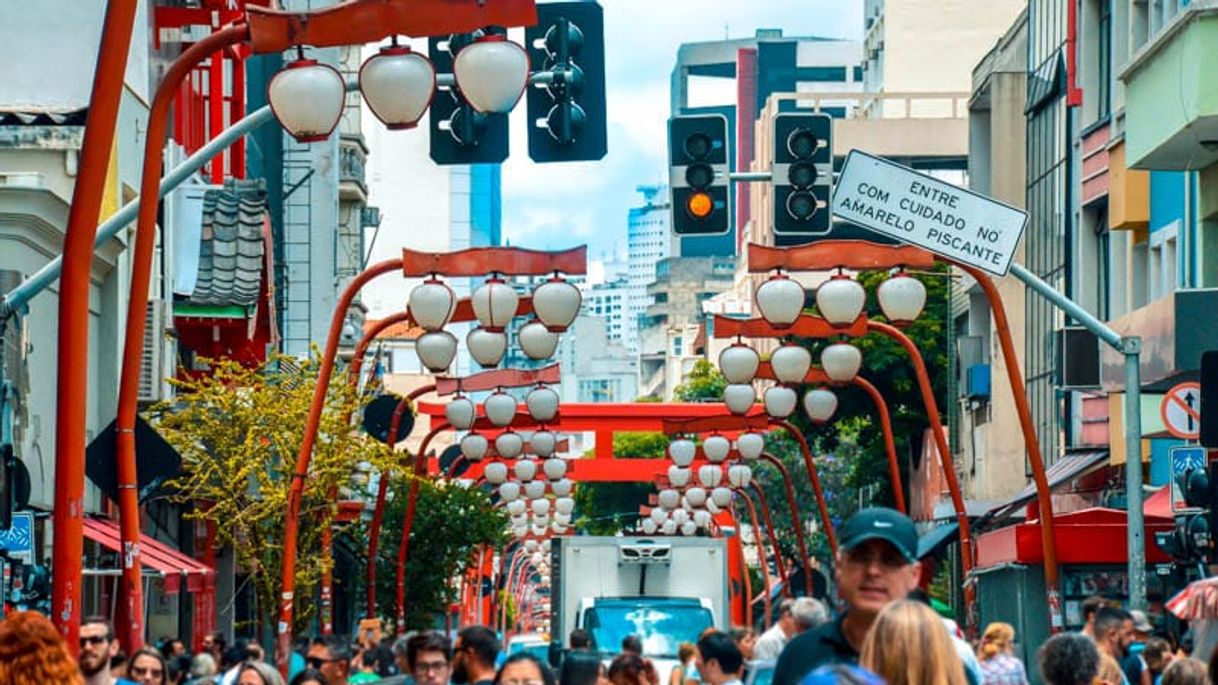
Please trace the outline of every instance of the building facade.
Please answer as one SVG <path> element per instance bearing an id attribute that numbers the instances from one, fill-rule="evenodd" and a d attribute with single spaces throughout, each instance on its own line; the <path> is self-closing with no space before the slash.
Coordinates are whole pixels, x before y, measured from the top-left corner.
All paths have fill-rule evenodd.
<path id="1" fill-rule="evenodd" d="M 671 230 L 670 200 L 667 186 L 638 186 L 638 190 L 642 195 L 642 204 L 629 209 L 627 217 L 627 262 L 626 281 L 627 297 L 624 321 L 623 339 L 628 349 L 637 354 L 639 350 L 639 321 L 651 300 L 646 288 L 655 278 L 655 265 L 661 260 L 678 254 L 677 240 Z"/>

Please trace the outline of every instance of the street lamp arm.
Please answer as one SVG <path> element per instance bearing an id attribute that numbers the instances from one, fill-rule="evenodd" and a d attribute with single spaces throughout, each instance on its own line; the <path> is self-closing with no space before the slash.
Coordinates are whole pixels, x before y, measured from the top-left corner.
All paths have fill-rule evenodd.
<path id="1" fill-rule="evenodd" d="M 780 460 L 770 453 L 763 453 L 760 458 L 775 467 L 779 472 L 782 478 L 787 499 L 788 499 L 792 522 L 800 553 L 800 561 L 805 573 L 805 590 L 807 595 L 811 596 L 813 592 L 811 569 L 811 559 L 807 545 L 805 527 L 789 469 Z M 817 504 L 823 504 L 823 496 L 816 487 Z M 836 550 L 835 543 L 830 532 L 831 547 Z M 832 530 L 831 524 L 826 519 L 827 529 Z M 827 512 L 822 505 L 822 516 Z"/>
<path id="2" fill-rule="evenodd" d="M 756 494 L 766 526 L 766 533 L 775 562 L 775 568 L 781 583 L 781 592 L 786 598 L 791 598 L 793 594 L 790 588 L 789 580 L 790 580 L 782 550 L 778 540 L 767 497 L 764 490 L 755 479 L 750 482 L 750 486 Z"/>
<path id="3" fill-rule="evenodd" d="M 759 565 L 763 575 L 764 611 L 762 622 L 762 630 L 768 629 L 768 624 L 771 613 L 771 592 L 772 584 L 770 579 L 764 538 L 757 514 L 756 507 L 746 491 L 739 487 L 732 488 L 745 503 L 754 539 L 758 551 Z M 746 618 L 749 627 L 753 626 L 752 613 L 753 598 L 750 591 L 745 602 Z M 746 579 L 750 576 L 746 565 L 744 572 Z"/>
<path id="4" fill-rule="evenodd" d="M 797 441 L 816 499 L 831 554 L 835 559 L 838 550 L 835 529 L 832 521 L 819 477 L 807 439 L 799 429 L 788 421 L 776 421 L 775 424 L 782 428 Z"/>
<path id="5" fill-rule="evenodd" d="M 852 382 L 857 386 L 865 391 L 873 400 L 880 420 L 888 462 L 895 506 L 901 513 L 908 513 L 902 480 L 901 479 L 890 414 L 886 400 L 876 387 L 864 378 L 856 375 Z"/>

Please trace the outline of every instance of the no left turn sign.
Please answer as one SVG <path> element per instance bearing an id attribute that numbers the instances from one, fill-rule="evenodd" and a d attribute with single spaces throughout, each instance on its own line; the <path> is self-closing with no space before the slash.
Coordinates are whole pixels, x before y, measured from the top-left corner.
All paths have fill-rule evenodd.
<path id="1" fill-rule="evenodd" d="M 1200 429 L 1200 384 L 1195 382 L 1184 382 L 1173 387 L 1164 395 L 1161 405 L 1161 416 L 1168 432 L 1179 439 L 1194 440 L 1199 437 Z"/>

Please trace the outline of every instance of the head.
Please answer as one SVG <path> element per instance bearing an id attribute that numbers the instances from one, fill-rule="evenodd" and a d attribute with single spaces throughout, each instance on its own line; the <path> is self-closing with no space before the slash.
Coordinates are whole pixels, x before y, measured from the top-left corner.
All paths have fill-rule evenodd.
<path id="1" fill-rule="evenodd" d="M 875 619 L 861 649 L 860 665 L 877 674 L 891 685 L 916 685 L 920 683 L 934 683 L 948 685 L 965 685 L 966 681 L 962 664 L 942 619 L 926 605 L 910 600 L 899 600 L 888 605 Z"/>
<path id="2" fill-rule="evenodd" d="M 621 645 L 621 652 L 634 654 L 642 656 L 643 652 L 643 647 L 641 639 L 636 635 L 631 634 L 623 638 Z"/>
<path id="3" fill-rule="evenodd" d="M 102 673 L 110 674 L 110 660 L 119 653 L 119 644 L 115 641 L 112 624 L 107 618 L 99 616 L 92 616 L 84 619 L 80 628 L 80 650 L 78 658 L 80 669 L 86 678 Z"/>
<path id="4" fill-rule="evenodd" d="M 653 685 L 659 681 L 652 665 L 637 654 L 624 652 L 616 657 L 609 666 L 608 677 L 612 685 Z"/>
<path id="5" fill-rule="evenodd" d="M 732 629 L 729 633 L 743 657 L 747 661 L 753 659 L 755 643 L 757 638 L 757 634 L 753 629 L 736 627 Z"/>
<path id="6" fill-rule="evenodd" d="M 1091 685 L 1099 671 L 1100 655 L 1095 643 L 1085 635 L 1074 633 L 1062 633 L 1052 637 L 1041 646 L 1037 653 L 1037 662 L 1041 676 L 1046 685 Z"/>
<path id="7" fill-rule="evenodd" d="M 918 585 L 919 566 L 916 562 L 917 533 L 911 518 L 893 509 L 874 507 L 861 510 L 850 517 L 838 530 L 839 549 L 835 573 L 839 593 L 848 605 L 850 614 L 858 614 L 867 619 L 873 619 L 889 604 L 903 598 Z"/>
<path id="8" fill-rule="evenodd" d="M 592 654 L 577 652 L 570 654 L 563 660 L 558 678 L 560 685 L 596 685 L 601 675 L 602 666 L 599 658 Z"/>
<path id="9" fill-rule="evenodd" d="M 818 600 L 810 597 L 800 597 L 795 600 L 792 606 L 791 613 L 794 621 L 796 632 L 803 632 L 819 626 L 828 620 L 828 611 L 824 604 Z"/>
<path id="10" fill-rule="evenodd" d="M 164 685 L 169 682 L 168 677 L 169 668 L 166 661 L 159 651 L 149 647 L 144 647 L 134 652 L 129 661 L 128 678 L 141 685 Z"/>
<path id="11" fill-rule="evenodd" d="M 239 669 L 236 685 L 284 685 L 284 681 L 277 670 L 267 663 L 260 661 L 247 661 Z"/>
<path id="12" fill-rule="evenodd" d="M 1133 623 L 1132 616 L 1123 609 L 1111 606 L 1105 606 L 1098 611 L 1094 623 L 1094 639 L 1101 650 L 1117 659 L 1122 658 L 1126 653 L 1133 638 Z"/>
<path id="13" fill-rule="evenodd" d="M 1093 595 L 1082 601 L 1081 608 L 1084 620 L 1084 625 L 1085 631 L 1093 628 L 1097 612 L 1102 608 L 1108 604 L 1108 600 L 1102 597 Z"/>
<path id="14" fill-rule="evenodd" d="M 63 638 L 49 619 L 35 612 L 20 611 L 9 615 L 6 619 L 0 622 L 0 683 L 11 683 L 15 685 L 38 685 L 44 683 L 62 683 L 66 685 L 81 685 L 83 681 L 76 664 L 68 652 Z"/>
<path id="15" fill-rule="evenodd" d="M 307 668 L 294 676 L 291 680 L 289 685 L 331 685 L 325 677 L 319 670 L 311 668 Z"/>
<path id="16" fill-rule="evenodd" d="M 1162 674 L 1161 685 L 1208 685 L 1210 681 L 1208 680 L 1206 664 L 1199 660 L 1192 658 L 1175 659 L 1167 667 Z"/>
<path id="17" fill-rule="evenodd" d="M 791 598 L 783 599 L 778 608 L 778 614 L 775 623 L 779 626 L 783 633 L 789 637 L 796 634 L 796 629 L 795 620 L 792 611 L 795 600 Z"/>
<path id="18" fill-rule="evenodd" d="M 697 654 L 697 647 L 693 643 L 683 642 L 678 646 L 678 657 L 681 664 L 686 666 Z"/>
<path id="19" fill-rule="evenodd" d="M 508 658 L 494 676 L 494 685 L 557 685 L 553 671 L 545 664 L 531 654 L 523 651 Z"/>
<path id="20" fill-rule="evenodd" d="M 167 682 L 177 684 L 184 682 L 189 676 L 192 660 L 192 656 L 186 653 L 175 655 L 167 658 L 168 672 L 168 678 Z"/>
<path id="21" fill-rule="evenodd" d="M 978 655 L 980 659 L 985 660 L 1003 653 L 1010 653 L 1015 633 L 1013 626 L 1007 623 L 999 622 L 993 622 L 988 625 L 984 632 Z"/>
<path id="22" fill-rule="evenodd" d="M 227 641 L 223 633 L 219 631 L 216 631 L 204 636 L 202 643 L 202 650 L 211 654 L 217 661 L 227 645 Z"/>
<path id="23" fill-rule="evenodd" d="M 334 635 L 314 637 L 306 654 L 306 661 L 309 667 L 318 670 L 325 679 L 328 685 L 346 685 L 350 670 L 350 663 L 353 656 L 349 642 L 345 639 Z"/>
<path id="24" fill-rule="evenodd" d="M 1170 642 L 1162 638 L 1154 637 L 1148 639 L 1145 647 L 1142 653 L 1142 657 L 1145 661 L 1149 670 L 1154 674 L 1158 674 L 1162 672 L 1170 662 L 1174 651 L 1171 646 Z"/>
<path id="25" fill-rule="evenodd" d="M 248 657 L 246 647 L 240 644 L 235 644 L 224 649 L 220 661 L 220 671 L 227 671 L 243 663 Z"/>
<path id="26" fill-rule="evenodd" d="M 569 638 L 569 645 L 571 650 L 581 651 L 589 649 L 591 641 L 589 634 L 586 630 L 578 628 L 571 631 Z"/>
<path id="27" fill-rule="evenodd" d="M 1145 642 L 1153 631 L 1153 627 L 1150 622 L 1146 613 L 1140 610 L 1130 610 L 1130 615 L 1132 620 L 1133 640 L 1140 642 Z"/>
<path id="28" fill-rule="evenodd" d="M 441 633 L 432 631 L 411 636 L 406 643 L 406 667 L 402 672 L 412 675 L 416 685 L 447 685 L 451 674 L 453 654 L 452 645 L 448 637 Z"/>
<path id="29" fill-rule="evenodd" d="M 452 682 L 462 685 L 489 678 L 495 671 L 495 664 L 501 645 L 494 632 L 487 627 L 474 625 L 466 627 L 459 631 L 454 645 L 452 664 Z"/>
<path id="30" fill-rule="evenodd" d="M 185 643 L 181 639 L 175 638 L 171 638 L 164 641 L 164 648 L 163 652 L 166 657 L 169 658 L 186 653 Z"/>
<path id="31" fill-rule="evenodd" d="M 718 685 L 740 677 L 743 665 L 743 655 L 730 635 L 716 631 L 701 637 L 697 644 L 697 666 L 702 682 L 711 685 Z"/>
<path id="32" fill-rule="evenodd" d="M 191 664 L 189 670 L 189 676 L 194 679 L 215 675 L 217 671 L 217 666 L 213 657 L 208 653 L 200 653 L 192 658 Z"/>

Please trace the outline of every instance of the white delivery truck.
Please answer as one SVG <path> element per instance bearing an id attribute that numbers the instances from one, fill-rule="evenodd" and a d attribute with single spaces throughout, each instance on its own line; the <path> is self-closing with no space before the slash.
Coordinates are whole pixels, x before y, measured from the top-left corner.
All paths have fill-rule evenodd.
<path id="1" fill-rule="evenodd" d="M 620 653 L 622 639 L 635 634 L 642 642 L 644 655 L 653 661 L 663 682 L 677 662 L 678 646 L 683 642 L 695 642 L 702 631 L 711 626 L 726 630 L 730 625 L 728 555 L 724 538 L 691 537 L 687 538 L 591 537 L 553 537 L 551 575 L 551 628 L 554 645 L 567 649 L 567 638 L 573 629 L 582 628 L 590 635 L 593 650 L 608 658 Z"/>

